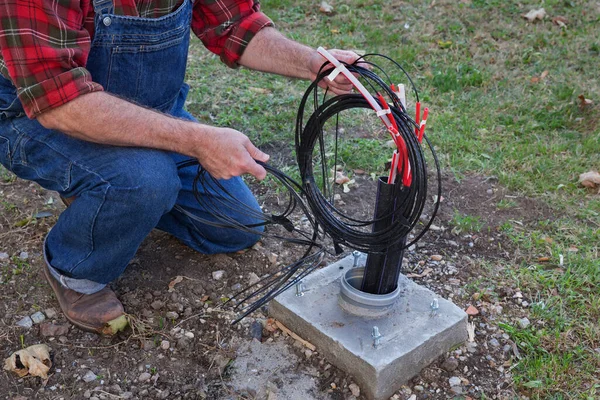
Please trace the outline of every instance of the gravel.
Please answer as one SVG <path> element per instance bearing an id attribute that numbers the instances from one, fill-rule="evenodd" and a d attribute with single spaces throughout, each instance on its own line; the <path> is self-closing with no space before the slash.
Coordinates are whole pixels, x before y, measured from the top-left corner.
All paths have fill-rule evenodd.
<path id="1" fill-rule="evenodd" d="M 27 329 L 31 328 L 33 326 L 33 322 L 31 318 L 29 316 L 25 316 L 27 317 L 24 317 L 16 323 L 16 325 Z"/>
<path id="2" fill-rule="evenodd" d="M 223 270 L 218 270 L 213 272 L 212 273 L 212 278 L 215 280 L 219 280 L 223 278 L 225 274 L 225 271 Z"/>
<path id="3" fill-rule="evenodd" d="M 46 316 L 40 311 L 37 312 L 31 315 L 31 320 L 32 320 L 34 324 L 38 324 L 42 322 L 46 319 Z"/>
<path id="4" fill-rule="evenodd" d="M 138 381 L 141 383 L 148 381 L 151 378 L 151 374 L 147 372 L 143 372 L 138 378 Z"/>
<path id="5" fill-rule="evenodd" d="M 462 382 L 460 378 L 455 376 L 449 378 L 449 382 L 450 386 L 460 386 Z"/>
<path id="6" fill-rule="evenodd" d="M 519 325 L 522 329 L 526 329 L 531 324 L 529 319 L 525 317 L 520 319 L 519 319 L 518 323 Z"/>
<path id="7" fill-rule="evenodd" d="M 97 375 L 95 374 L 90 370 L 88 370 L 84 376 L 82 378 L 83 381 L 87 383 L 95 381 L 97 379 Z"/>

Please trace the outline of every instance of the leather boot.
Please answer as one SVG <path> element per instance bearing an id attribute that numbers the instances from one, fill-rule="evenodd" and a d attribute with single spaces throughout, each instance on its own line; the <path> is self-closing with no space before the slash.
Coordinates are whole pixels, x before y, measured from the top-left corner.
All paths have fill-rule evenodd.
<path id="1" fill-rule="evenodd" d="M 52 276 L 47 266 L 44 266 L 44 273 L 57 298 L 61 308 L 67 319 L 76 326 L 84 330 L 107 335 L 112 335 L 123 329 L 127 326 L 127 321 L 122 304 L 117 298 L 115 294 L 108 286 L 98 292 L 88 295 L 79 293 L 64 287 Z"/>

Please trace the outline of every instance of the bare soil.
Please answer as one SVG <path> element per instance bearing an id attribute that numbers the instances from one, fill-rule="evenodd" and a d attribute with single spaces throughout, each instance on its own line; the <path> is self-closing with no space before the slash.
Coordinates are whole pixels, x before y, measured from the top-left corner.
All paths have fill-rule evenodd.
<path id="1" fill-rule="evenodd" d="M 43 238 L 64 208 L 56 195 L 28 182 L 17 180 L 0 184 L 0 253 L 8 253 L 9 259 L 0 260 L 0 355 L 3 359 L 23 347 L 44 342 L 52 349 L 53 366 L 47 382 L 35 377 L 19 378 L 6 370 L 0 373 L 0 398 L 9 399 L 116 399 L 123 398 L 197 399 L 356 399 L 351 392 L 352 377 L 334 367 L 316 351 L 310 351 L 269 324 L 266 310 L 260 310 L 236 325 L 230 324 L 236 315 L 231 309 L 218 306 L 254 279 L 297 258 L 302 250 L 269 238 L 245 252 L 209 256 L 196 253 L 165 233 L 153 232 L 142 245 L 126 272 L 113 286 L 133 320 L 133 328 L 111 338 L 80 331 L 67 322 L 41 273 L 42 264 L 41 245 Z M 459 180 L 447 174 L 444 178 L 444 198 L 434 229 L 405 253 L 405 272 L 443 297 L 448 298 L 464 309 L 473 304 L 480 314 L 470 317 L 475 327 L 475 342 L 461 346 L 443 356 L 397 392 L 394 399 L 412 399 L 480 398 L 507 399 L 516 397 L 510 371 L 520 355 L 517 347 L 499 327 L 498 322 L 514 323 L 527 315 L 531 299 L 503 277 L 501 265 L 519 259 L 499 227 L 509 220 L 524 228 L 540 220 L 552 219 L 551 209 L 537 201 L 509 193 L 497 184 L 493 177 L 467 176 Z M 367 214 L 375 185 L 367 176 L 358 176 L 350 192 L 341 194 L 342 206 L 351 213 Z M 484 225 L 476 232 L 460 232 L 451 225 L 455 212 L 480 218 Z M 28 329 L 16 326 L 19 319 L 43 311 L 47 320 Z M 262 190 L 265 207 L 280 203 L 275 192 Z M 65 330 L 59 334 L 44 336 L 57 325 Z M 450 387 L 450 377 L 459 377 L 461 385 Z M 215 271 L 225 271 L 224 276 L 216 281 L 211 274 Z M 184 278 L 169 290 L 169 283 L 179 276 Z M 500 201 L 511 201 L 512 207 L 497 207 Z"/>

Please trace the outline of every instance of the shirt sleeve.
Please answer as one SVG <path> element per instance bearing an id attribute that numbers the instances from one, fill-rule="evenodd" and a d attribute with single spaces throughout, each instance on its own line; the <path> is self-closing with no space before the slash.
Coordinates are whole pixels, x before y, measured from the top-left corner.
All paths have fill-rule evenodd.
<path id="1" fill-rule="evenodd" d="M 43 112 L 66 103 L 83 94 L 103 90 L 102 86 L 92 81 L 91 74 L 85 68 L 90 49 L 91 42 L 89 33 L 83 27 L 84 10 L 81 10 L 81 0 L 4 0 L 0 6 L 0 53 L 9 76 L 16 88 L 18 96 L 28 117 L 34 118 Z"/>
<path id="2" fill-rule="evenodd" d="M 230 67 L 234 68 L 238 66 L 238 61 L 249 43 L 256 33 L 264 27 L 273 25 L 272 21 L 260 11 L 260 5 L 258 0 L 197 0 L 194 6 L 192 26 L 193 31 L 202 41 L 208 50 L 220 56 L 221 60 Z"/>

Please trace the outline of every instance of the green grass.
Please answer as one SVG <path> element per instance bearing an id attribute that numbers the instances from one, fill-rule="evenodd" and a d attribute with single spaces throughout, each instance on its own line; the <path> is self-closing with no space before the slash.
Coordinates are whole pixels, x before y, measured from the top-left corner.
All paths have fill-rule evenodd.
<path id="1" fill-rule="evenodd" d="M 600 59 L 599 12 L 596 2 L 552 0 L 543 2 L 549 17 L 536 23 L 527 23 L 520 15 L 541 5 L 534 1 L 514 2 L 474 0 L 467 2 L 441 2 L 429 8 L 431 2 L 335 1 L 335 15 L 328 16 L 319 12 L 319 1 L 263 0 L 262 7 L 284 34 L 308 44 L 384 53 L 401 62 L 413 78 L 430 110 L 428 133 L 437 150 L 445 170 L 461 174 L 475 173 L 498 176 L 499 182 L 514 193 L 539 199 L 553 208 L 555 220 L 525 227 L 509 221 L 500 227 L 515 248 L 515 260 L 504 264 L 501 276 L 540 301 L 531 310 L 530 320 L 541 320 L 543 328 L 523 331 L 508 324 L 505 328 L 519 346 L 524 357 L 513 370 L 516 389 L 533 399 L 599 398 L 600 355 L 595 349 L 600 348 L 600 267 L 599 263 L 600 223 L 600 199 L 577 185 L 578 174 L 600 167 L 600 82 L 597 77 Z M 191 51 L 191 66 L 188 77 L 192 87 L 188 108 L 204 122 L 234 127 L 248 134 L 259 145 L 289 146 L 289 154 L 293 154 L 294 120 L 299 101 L 308 84 L 242 70 L 227 70 L 196 42 Z M 382 136 L 357 136 L 348 134 L 340 148 L 340 162 L 348 171 L 357 168 L 379 173 L 386 158 Z M 457 213 L 452 220 L 456 230 L 477 232 L 485 221 Z M 558 265 L 560 253 L 565 259 L 560 273 L 536 264 L 539 256 L 551 257 L 551 264 Z M 566 30 L 551 23 L 552 16 L 563 15 L 569 20 Z M 596 103 L 581 110 L 577 96 L 582 94 Z M 504 199 L 497 208 L 510 209 L 517 203 Z"/>

